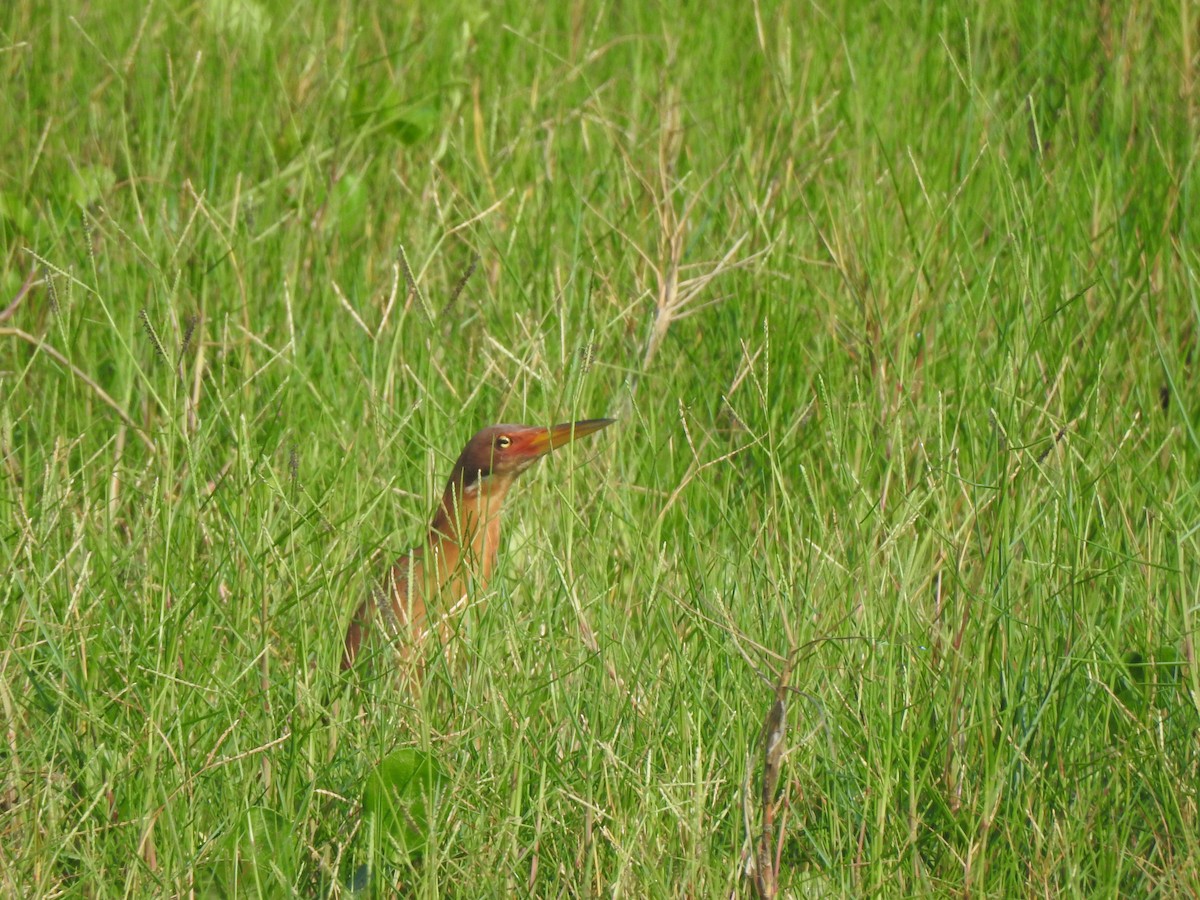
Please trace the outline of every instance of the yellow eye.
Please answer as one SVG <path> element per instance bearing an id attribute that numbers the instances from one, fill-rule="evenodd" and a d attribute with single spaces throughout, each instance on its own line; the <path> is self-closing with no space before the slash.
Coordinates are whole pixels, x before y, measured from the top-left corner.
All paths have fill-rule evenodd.
<path id="1" fill-rule="evenodd" d="M 502 449 L 508 448 L 511 444 L 511 440 L 508 436 L 502 435 L 497 438 L 496 446 Z"/>

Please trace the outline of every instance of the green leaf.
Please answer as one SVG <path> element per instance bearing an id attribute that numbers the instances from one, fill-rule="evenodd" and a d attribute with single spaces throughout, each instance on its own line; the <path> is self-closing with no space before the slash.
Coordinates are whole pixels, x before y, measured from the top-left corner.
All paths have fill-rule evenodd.
<path id="1" fill-rule="evenodd" d="M 298 868 L 297 846 L 293 836 L 294 829 L 286 819 L 274 810 L 259 806 L 249 808 L 237 817 L 218 845 L 219 849 L 211 867 L 201 877 L 202 892 L 210 896 L 231 896 L 266 892 L 272 894 L 283 892 L 290 884 Z"/>
<path id="2" fill-rule="evenodd" d="M 206 0 L 203 9 L 209 24 L 215 31 L 225 36 L 243 48 L 248 50 L 256 56 L 260 54 L 271 26 L 271 19 L 265 8 L 253 0 Z"/>
<path id="3" fill-rule="evenodd" d="M 115 184 L 116 176 L 108 166 L 97 165 L 83 167 L 75 171 L 71 184 L 70 198 L 78 206 L 86 209 L 101 199 L 104 195 Z"/>
<path id="4" fill-rule="evenodd" d="M 17 234 L 27 234 L 33 229 L 33 218 L 21 198 L 12 193 L 0 191 L 0 224 L 13 229 Z"/>
<path id="5" fill-rule="evenodd" d="M 1139 651 L 1127 651 L 1122 658 L 1122 662 L 1129 676 L 1138 687 L 1143 688 L 1151 681 L 1152 665 Z"/>
<path id="6" fill-rule="evenodd" d="M 1161 686 L 1176 683 L 1180 680 L 1184 658 L 1177 648 L 1171 645 L 1163 645 L 1154 651 L 1154 659 L 1157 672 L 1155 681 Z"/>
<path id="7" fill-rule="evenodd" d="M 361 176 L 349 172 L 333 186 L 329 194 L 329 208 L 326 220 L 329 226 L 345 239 L 350 240 L 361 235 L 364 229 L 367 207 L 367 191 Z"/>
<path id="8" fill-rule="evenodd" d="M 362 800 L 365 817 L 374 824 L 376 832 L 410 854 L 421 852 L 427 843 L 430 812 L 447 780 L 442 768 L 433 755 L 413 748 L 405 748 L 386 755 L 367 777 Z"/>
<path id="9" fill-rule="evenodd" d="M 372 90 L 368 85 L 360 83 L 352 92 L 351 107 L 351 120 L 359 127 L 369 127 L 373 132 L 394 138 L 404 145 L 410 146 L 424 139 L 432 132 L 438 117 L 437 108 L 426 104 L 414 104 L 404 98 L 394 85 L 389 85 L 380 90 Z"/>
<path id="10" fill-rule="evenodd" d="M 432 132 L 437 120 L 437 111 L 430 106 L 399 107 L 383 118 L 381 126 L 384 133 L 389 134 L 405 145 L 413 145 L 429 136 Z"/>

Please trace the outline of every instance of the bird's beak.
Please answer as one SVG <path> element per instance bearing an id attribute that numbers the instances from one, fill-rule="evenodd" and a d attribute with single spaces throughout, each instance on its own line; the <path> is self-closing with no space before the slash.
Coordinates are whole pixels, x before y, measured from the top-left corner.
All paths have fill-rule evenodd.
<path id="1" fill-rule="evenodd" d="M 578 438 L 591 434 L 613 424 L 614 419 L 599 418 L 559 424 L 544 430 L 538 429 L 527 441 L 527 452 L 535 459 Z"/>

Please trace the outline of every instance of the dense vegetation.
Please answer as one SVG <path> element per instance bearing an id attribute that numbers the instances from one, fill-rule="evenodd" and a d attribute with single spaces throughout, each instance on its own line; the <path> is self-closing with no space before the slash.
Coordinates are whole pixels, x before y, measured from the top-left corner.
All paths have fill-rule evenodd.
<path id="1" fill-rule="evenodd" d="M 778 688 L 787 708 L 776 823 L 781 889 L 797 895 L 1192 896 L 1200 882 L 1197 626 L 1200 444 L 1196 424 L 1198 11 L 1189 3 L 826 4 L 353 3 L 348 0 L 8 1 L 0 16 L 0 493 L 0 893 L 27 897 L 217 894 L 748 896 L 761 827 L 762 726 Z M 546 460 L 514 492 L 500 570 L 416 696 L 389 673 L 387 647 L 348 676 L 338 672 L 342 628 L 369 581 L 420 536 L 455 454 L 475 428 L 500 420 L 542 424 L 610 414 L 619 424 Z M 415 767 L 436 795 L 389 820 L 374 793 Z"/>

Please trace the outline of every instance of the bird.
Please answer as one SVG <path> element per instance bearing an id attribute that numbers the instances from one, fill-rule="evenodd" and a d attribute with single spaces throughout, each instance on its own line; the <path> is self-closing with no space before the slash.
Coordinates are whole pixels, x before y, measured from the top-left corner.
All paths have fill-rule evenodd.
<path id="1" fill-rule="evenodd" d="M 442 625 L 466 595 L 469 585 L 478 588 L 486 585 L 496 562 L 501 536 L 502 511 L 507 494 L 518 477 L 554 449 L 614 424 L 614 419 L 598 418 L 558 424 L 550 427 L 507 424 L 492 425 L 476 432 L 465 445 L 453 468 L 425 540 L 393 563 L 381 584 L 374 587 L 358 607 L 347 629 L 341 666 L 344 672 L 352 667 L 375 615 L 382 618 L 406 657 L 431 633 L 431 606 L 450 603 L 434 626 Z"/>

